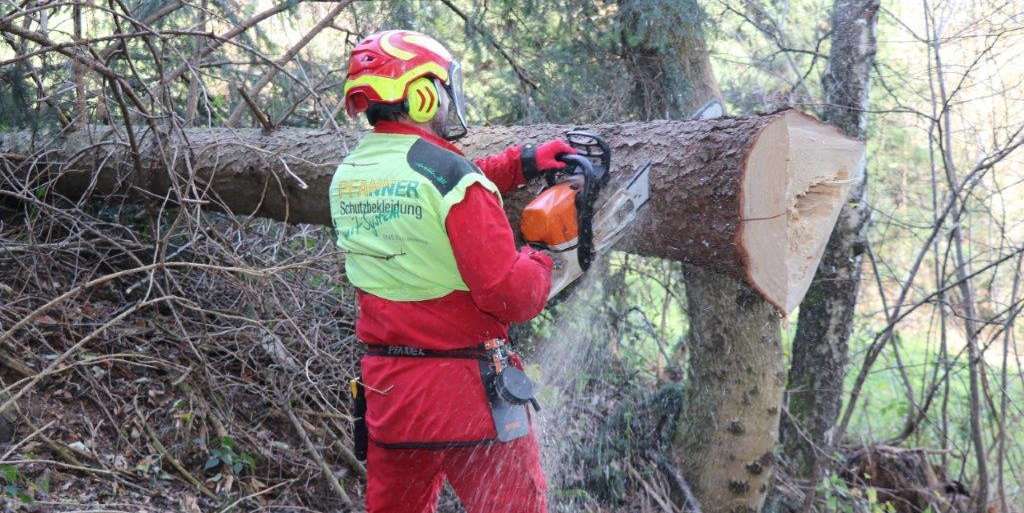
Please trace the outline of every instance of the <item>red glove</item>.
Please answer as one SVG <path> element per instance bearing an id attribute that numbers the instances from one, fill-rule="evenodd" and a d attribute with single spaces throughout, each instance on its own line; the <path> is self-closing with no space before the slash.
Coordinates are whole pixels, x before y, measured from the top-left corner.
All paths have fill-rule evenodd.
<path id="1" fill-rule="evenodd" d="M 521 147 L 521 157 L 523 176 L 528 180 L 551 171 L 565 168 L 566 164 L 555 158 L 560 155 L 577 153 L 577 151 L 565 141 L 560 139 L 553 139 L 537 146 L 530 144 Z"/>

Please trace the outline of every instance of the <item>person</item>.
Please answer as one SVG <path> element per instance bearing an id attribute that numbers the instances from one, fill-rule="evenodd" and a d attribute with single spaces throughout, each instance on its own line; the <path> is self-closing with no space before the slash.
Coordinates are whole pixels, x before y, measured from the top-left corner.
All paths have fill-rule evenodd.
<path id="1" fill-rule="evenodd" d="M 366 505 L 368 513 L 434 512 L 445 479 L 449 482 L 469 513 L 545 513 L 546 489 L 535 432 L 529 421 L 520 426 L 495 420 L 498 411 L 490 384 L 495 370 L 489 362 L 498 352 L 507 355 L 508 324 L 528 321 L 544 308 L 551 284 L 552 260 L 545 253 L 526 247 L 518 249 L 500 197 L 532 178 L 565 166 L 557 156 L 575 151 L 562 139 L 536 145 L 514 145 L 498 154 L 471 161 L 452 143 L 467 133 L 460 64 L 438 41 L 421 33 L 392 29 L 365 38 L 353 49 L 344 88 L 346 110 L 352 117 L 363 113 L 373 128 L 340 164 L 332 180 L 329 196 L 338 245 L 345 251 L 346 277 L 357 290 L 356 337 L 367 345 L 358 386 L 365 410 L 360 420 L 368 437 Z M 523 368 L 513 353 L 506 360 L 512 367 Z M 527 405 L 512 408 L 526 419 Z"/>

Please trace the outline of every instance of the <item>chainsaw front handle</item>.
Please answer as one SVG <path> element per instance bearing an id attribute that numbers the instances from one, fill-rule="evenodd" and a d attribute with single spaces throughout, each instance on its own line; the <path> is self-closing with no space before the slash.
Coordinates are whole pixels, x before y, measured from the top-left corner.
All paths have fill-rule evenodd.
<path id="1" fill-rule="evenodd" d="M 577 192 L 575 200 L 577 216 L 578 238 L 577 254 L 581 270 L 586 271 L 594 259 L 594 238 L 593 227 L 594 207 L 602 187 L 607 180 L 607 169 L 597 168 L 592 160 L 585 155 L 577 154 L 569 154 L 556 157 L 567 165 L 565 169 L 559 170 L 558 174 L 564 174 L 572 176 L 582 176 L 583 180 L 582 186 Z M 548 180 L 551 185 L 555 184 L 556 175 L 548 174 Z"/>
<path id="2" fill-rule="evenodd" d="M 575 129 L 570 131 L 566 132 L 566 139 L 570 145 L 576 150 L 578 154 L 588 157 L 593 161 L 598 162 L 605 171 L 610 170 L 611 166 L 611 150 L 607 143 L 598 135 L 592 131 L 580 129 Z"/>

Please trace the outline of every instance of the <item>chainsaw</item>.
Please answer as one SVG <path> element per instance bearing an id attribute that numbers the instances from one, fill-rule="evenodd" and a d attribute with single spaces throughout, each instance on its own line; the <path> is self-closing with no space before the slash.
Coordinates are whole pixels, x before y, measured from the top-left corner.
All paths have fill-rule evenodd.
<path id="1" fill-rule="evenodd" d="M 567 164 L 565 168 L 545 175 L 547 187 L 526 206 L 522 214 L 520 230 L 525 242 L 550 254 L 555 263 L 549 300 L 589 269 L 595 258 L 608 250 L 624 236 L 640 210 L 650 198 L 649 172 L 652 164 L 647 162 L 619 188 L 606 197 L 605 188 L 610 180 L 611 150 L 602 138 L 590 131 L 574 130 L 566 133 L 566 139 L 578 153 L 561 155 L 556 158 Z"/>

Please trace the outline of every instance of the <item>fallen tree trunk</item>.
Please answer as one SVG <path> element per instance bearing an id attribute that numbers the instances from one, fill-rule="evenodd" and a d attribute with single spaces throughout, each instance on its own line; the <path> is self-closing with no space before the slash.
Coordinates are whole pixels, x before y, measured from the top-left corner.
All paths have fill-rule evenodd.
<path id="1" fill-rule="evenodd" d="M 630 175 L 648 160 L 653 161 L 651 201 L 632 233 L 618 247 L 626 251 L 692 263 L 742 278 L 781 311 L 790 312 L 803 297 L 848 191 L 848 183 L 864 155 L 864 145 L 797 111 L 789 110 L 760 116 L 692 121 L 662 121 L 598 125 L 591 127 L 606 138 L 613 149 L 613 183 Z M 138 133 L 134 150 L 125 134 L 107 127 L 90 128 L 46 141 L 23 132 L 0 136 L 0 154 L 25 170 L 54 181 L 57 191 L 68 196 L 120 193 L 161 198 L 180 203 L 203 201 L 210 207 L 240 215 L 254 215 L 295 223 L 330 224 L 326 191 L 336 166 L 357 140 L 356 135 L 304 129 L 281 129 L 268 134 L 255 129 L 190 129 L 166 134 Z M 562 135 L 569 127 L 557 125 L 476 128 L 462 144 L 470 156 L 497 152 L 510 143 L 540 141 Z M 505 202 L 512 218 L 516 218 L 523 201 L 537 191 L 537 183 Z"/>

